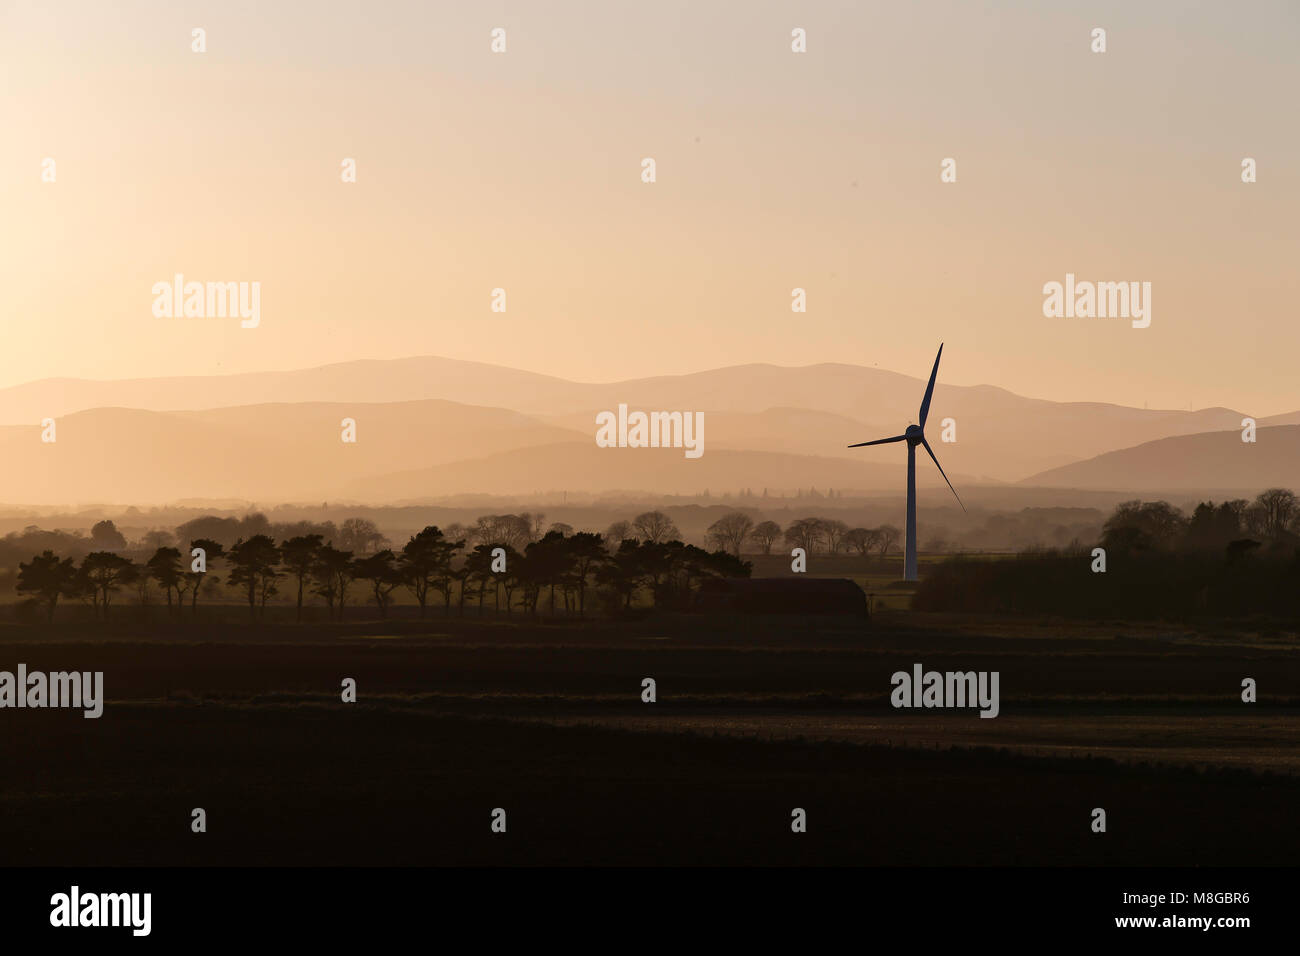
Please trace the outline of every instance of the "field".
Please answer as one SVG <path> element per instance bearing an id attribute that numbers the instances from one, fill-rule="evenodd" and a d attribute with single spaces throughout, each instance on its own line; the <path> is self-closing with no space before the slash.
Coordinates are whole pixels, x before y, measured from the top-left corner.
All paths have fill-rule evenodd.
<path id="1" fill-rule="evenodd" d="M 0 634 L 0 669 L 103 671 L 108 702 L 99 721 L 72 711 L 11 710 L 0 746 L 0 864 L 847 864 L 1055 864 L 1224 865 L 1293 862 L 1300 844 L 1292 819 L 1300 792 L 1300 654 L 1292 636 L 1175 628 L 964 620 L 960 626 L 937 615 L 885 613 L 865 621 L 648 616 L 637 622 L 537 623 L 441 619 L 253 628 L 231 622 L 194 633 L 119 623 L 107 637 L 12 626 Z M 920 662 L 929 670 L 998 670 L 1002 713 L 990 721 L 972 712 L 897 710 L 889 707 L 890 675 Z M 1240 702 L 1243 677 L 1259 682 L 1260 703 Z M 208 833 L 190 832 L 190 810 L 206 809 Z M 340 702 L 340 682 L 356 679 L 359 703 Z M 1106 808 L 1107 833 L 1090 832 L 1092 808 Z M 807 833 L 790 832 L 794 807 L 807 810 Z M 491 833 L 490 813 L 507 810 L 507 833 Z M 640 700 L 645 677 L 657 681 L 657 703 Z"/>

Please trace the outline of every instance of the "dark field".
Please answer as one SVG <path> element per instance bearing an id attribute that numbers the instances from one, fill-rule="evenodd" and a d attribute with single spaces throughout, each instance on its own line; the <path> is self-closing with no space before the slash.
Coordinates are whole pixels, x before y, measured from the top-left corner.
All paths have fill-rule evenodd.
<path id="1" fill-rule="evenodd" d="M 15 628 L 0 637 L 0 669 L 104 671 L 107 703 L 99 721 L 72 711 L 5 710 L 0 747 L 0 865 L 217 864 L 969 864 L 1244 865 L 1293 863 L 1300 845 L 1294 814 L 1300 797 L 1300 655 L 1289 635 L 1132 627 L 949 623 L 939 616 L 913 615 L 875 622 L 650 618 L 633 623 L 541 625 L 442 620 L 251 629 L 232 623 L 198 636 L 123 629 L 108 641 Z M 934 670 L 999 670 L 1002 714 L 891 709 L 890 674 L 918 662 Z M 1257 679 L 1260 703 L 1240 702 L 1241 678 Z M 357 679 L 359 704 L 339 701 L 342 678 Z M 193 807 L 208 811 L 208 833 L 189 832 Z M 1106 808 L 1108 833 L 1090 832 L 1091 808 Z M 508 833 L 489 831 L 492 808 L 507 809 Z M 658 703 L 640 702 L 643 677 L 657 679 Z M 808 811 L 808 833 L 790 832 L 793 807 Z"/>

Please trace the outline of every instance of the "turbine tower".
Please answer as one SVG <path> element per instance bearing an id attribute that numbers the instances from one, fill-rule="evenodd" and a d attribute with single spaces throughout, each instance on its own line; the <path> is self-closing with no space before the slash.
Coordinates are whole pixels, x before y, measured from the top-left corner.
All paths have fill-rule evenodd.
<path id="1" fill-rule="evenodd" d="M 917 564 L 916 514 L 916 446 L 923 446 L 938 468 L 958 502 L 966 510 L 925 437 L 924 431 L 943 347 L 941 343 L 919 412 L 919 424 L 910 424 L 902 435 L 847 446 L 852 448 L 906 441 L 908 452 L 906 522 L 905 581 L 918 581 Z"/>

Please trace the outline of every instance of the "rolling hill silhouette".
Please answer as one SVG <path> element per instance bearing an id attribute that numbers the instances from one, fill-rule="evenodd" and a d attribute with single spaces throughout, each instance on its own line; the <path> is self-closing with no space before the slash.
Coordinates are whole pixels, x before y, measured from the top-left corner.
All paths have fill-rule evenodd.
<path id="1" fill-rule="evenodd" d="M 580 383 L 499 366 L 435 357 L 364 360 L 294 371 L 110 381 L 52 378 L 0 390 L 0 424 L 29 425 L 88 409 L 118 407 L 163 411 L 306 403 L 398 403 L 439 399 L 460 405 L 505 408 L 592 437 L 595 413 L 625 403 L 631 408 L 702 411 L 710 415 L 711 447 L 828 456 L 866 435 L 914 418 L 920 379 L 880 369 L 832 363 L 800 367 L 748 365 L 611 383 Z M 934 397 L 936 424 L 949 417 L 956 421 L 957 441 L 944 450 L 954 470 L 1000 481 L 1017 481 L 1045 470 L 1156 439 L 1240 427 L 1241 412 L 1220 407 L 1191 411 L 1137 409 L 1102 403 L 1059 403 L 1023 397 L 993 386 L 960 386 L 939 382 Z M 1300 420 L 1300 412 L 1264 420 L 1260 424 L 1289 424 Z M 396 471 L 410 463 L 394 461 Z"/>
<path id="2" fill-rule="evenodd" d="M 1220 489 L 1249 495 L 1271 486 L 1294 487 L 1300 484 L 1300 425 L 1283 425 L 1258 428 L 1256 444 L 1242 443 L 1240 430 L 1222 431 L 1166 438 L 1100 455 L 1089 460 L 1048 470 L 1025 479 L 1021 484 L 1045 487 L 1129 491 L 1140 493 Z"/>
<path id="3" fill-rule="evenodd" d="M 883 370 L 835 363 L 801 367 L 750 365 L 611 383 L 579 383 L 499 366 L 434 357 L 379 361 L 356 361 L 298 371 L 111 381 L 53 379 L 0 390 L 0 447 L 9 466 L 0 478 L 0 500 L 33 504 L 102 501 L 157 503 L 181 499 L 241 497 L 275 501 L 302 501 L 339 496 L 383 500 L 501 489 L 522 493 L 543 489 L 629 490 L 694 494 L 706 489 L 826 487 L 888 491 L 898 464 L 867 451 L 849 452 L 845 446 L 913 419 L 921 379 Z M 1023 397 L 993 386 L 957 386 L 939 382 L 933 399 L 936 447 L 950 418 L 958 440 L 943 447 L 945 466 L 965 486 L 1026 480 L 1104 489 L 1150 486 L 1089 463 L 1099 455 L 1161 439 L 1217 432 L 1235 439 L 1243 415 L 1227 408 L 1181 411 L 1137 409 L 1101 403 L 1059 403 Z M 706 454 L 696 462 L 646 449 L 604 454 L 594 446 L 595 415 L 622 403 L 633 409 L 701 411 L 706 415 Z M 359 442 L 351 446 L 340 442 L 340 421 L 347 416 L 358 420 Z M 38 423 L 47 416 L 57 419 L 58 442 L 42 445 Z M 1260 421 L 1262 425 L 1300 420 L 1294 413 Z"/>
<path id="4" fill-rule="evenodd" d="M 464 405 L 440 400 L 382 404 L 274 404 L 190 412 L 162 412 L 117 408 L 96 409 L 59 418 L 55 443 L 41 443 L 39 426 L 0 427 L 0 452 L 9 465 L 0 476 L 0 500 L 27 503 L 106 501 L 160 504 L 185 498 L 245 498 L 282 501 L 306 501 L 335 497 L 352 480 L 396 467 L 430 467 L 468 457 L 583 437 L 509 410 Z M 355 418 L 359 434 L 356 445 L 340 441 L 342 418 Z"/>

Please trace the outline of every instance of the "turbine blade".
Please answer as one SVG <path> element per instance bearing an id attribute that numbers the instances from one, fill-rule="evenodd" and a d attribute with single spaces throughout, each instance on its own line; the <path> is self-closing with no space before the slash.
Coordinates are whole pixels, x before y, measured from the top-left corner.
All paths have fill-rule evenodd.
<path id="1" fill-rule="evenodd" d="M 919 427 L 924 428 L 927 419 L 933 391 L 935 384 L 943 346 L 941 342 L 932 371 L 926 391 L 919 412 Z"/>
<path id="2" fill-rule="evenodd" d="M 945 480 L 948 484 L 954 496 L 962 507 L 964 512 L 966 511 L 965 507 L 943 470 L 928 441 L 922 438 L 922 443 L 928 453 L 940 471 Z"/>
<path id="3" fill-rule="evenodd" d="M 900 435 L 894 437 L 865 442 L 851 445 L 846 447 L 852 448 L 898 442 L 906 439 L 907 435 Z"/>

